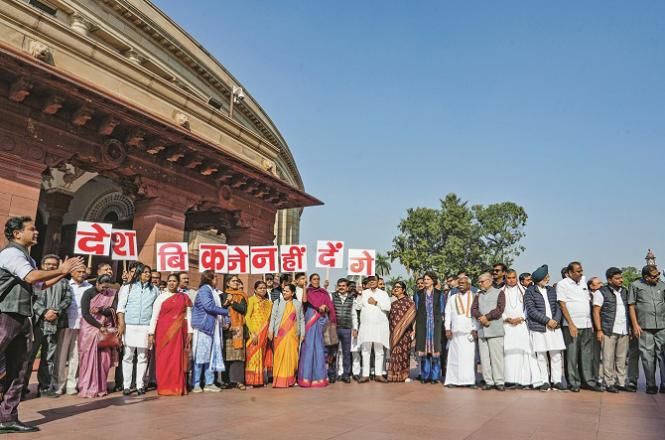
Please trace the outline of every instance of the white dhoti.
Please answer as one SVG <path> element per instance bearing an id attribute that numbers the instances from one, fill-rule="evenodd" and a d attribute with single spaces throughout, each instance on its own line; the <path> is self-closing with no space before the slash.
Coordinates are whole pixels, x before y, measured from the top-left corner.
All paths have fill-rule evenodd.
<path id="1" fill-rule="evenodd" d="M 538 370 L 537 360 L 532 351 L 529 332 L 526 323 L 524 322 L 518 325 L 504 324 L 505 335 L 504 338 L 504 374 L 506 383 L 517 384 L 525 386 L 532 385 L 538 386 L 543 384 L 538 374 L 533 374 L 533 372 Z"/>
<path id="2" fill-rule="evenodd" d="M 475 342 L 471 333 L 464 333 L 454 332 L 453 337 L 448 344 L 448 352 L 445 381 L 444 385 L 474 385 L 476 380 L 475 367 Z"/>

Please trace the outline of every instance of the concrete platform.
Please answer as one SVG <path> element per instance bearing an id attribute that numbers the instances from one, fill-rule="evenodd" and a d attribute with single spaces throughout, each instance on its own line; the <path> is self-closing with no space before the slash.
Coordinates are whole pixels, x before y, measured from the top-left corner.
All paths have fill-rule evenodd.
<path id="1" fill-rule="evenodd" d="M 98 399 L 86 399 L 65 395 L 56 399 L 35 398 L 24 401 L 20 409 L 21 420 L 41 426 L 41 433 L 6 435 L 4 439 L 24 438 L 45 439 L 123 439 L 253 439 L 362 439 L 483 439 L 487 440 L 556 439 L 648 440 L 665 438 L 665 395 L 647 395 L 643 392 L 614 394 L 583 391 L 577 395 L 569 392 L 509 391 L 504 392 L 445 388 L 440 385 L 414 383 L 402 384 L 371 384 L 337 383 L 324 389 L 271 389 L 225 390 L 218 393 L 191 394 L 183 397 L 158 397 L 154 391 L 140 397 L 123 397 L 120 392 Z"/>

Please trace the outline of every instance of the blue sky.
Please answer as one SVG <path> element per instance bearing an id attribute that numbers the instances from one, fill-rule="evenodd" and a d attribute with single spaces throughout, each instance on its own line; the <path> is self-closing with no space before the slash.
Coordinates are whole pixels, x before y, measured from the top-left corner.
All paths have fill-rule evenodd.
<path id="1" fill-rule="evenodd" d="M 556 271 L 572 259 L 581 259 L 588 274 L 602 274 L 609 265 L 641 267 L 648 247 L 665 263 L 664 198 L 662 192 L 665 120 L 665 1 L 510 2 L 378 1 L 205 1 L 155 0 L 156 4 L 206 47 L 241 81 L 274 121 L 290 145 L 308 191 L 325 202 L 325 206 L 305 209 L 301 226 L 301 242 L 314 246 L 317 239 L 342 239 L 350 246 L 388 250 L 408 207 L 437 206 L 444 195 L 452 191 L 472 203 L 485 204 L 510 200 L 524 206 L 529 216 L 523 245 L 528 249 L 514 264 L 519 271 L 531 271 L 545 262 Z"/>

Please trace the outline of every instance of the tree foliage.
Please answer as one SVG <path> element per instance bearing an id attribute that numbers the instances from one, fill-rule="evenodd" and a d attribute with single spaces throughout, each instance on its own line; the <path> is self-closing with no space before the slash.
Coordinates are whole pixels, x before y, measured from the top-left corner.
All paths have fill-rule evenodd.
<path id="1" fill-rule="evenodd" d="M 627 266 L 629 267 L 624 267 L 620 268 L 623 278 L 623 287 L 627 288 L 635 281 L 641 278 L 641 272 L 636 268 L 632 266 Z"/>
<path id="2" fill-rule="evenodd" d="M 390 260 L 388 256 L 383 254 L 378 253 L 376 254 L 375 269 L 376 272 L 379 276 L 384 277 L 390 274 L 391 269 L 391 265 Z"/>
<path id="3" fill-rule="evenodd" d="M 455 273 L 463 269 L 474 276 L 489 268 L 495 262 L 501 261 L 508 265 L 525 249 L 519 243 L 525 234 L 524 229 L 528 217 L 524 209 L 513 202 L 506 202 L 488 205 L 470 205 L 451 192 L 441 202 L 440 209 L 426 208 L 411 208 L 407 210 L 407 216 L 399 222 L 399 233 L 393 240 L 393 250 L 388 253 L 393 261 L 398 260 L 406 269 L 415 274 L 421 274 L 428 270 L 433 270 L 441 275 Z"/>

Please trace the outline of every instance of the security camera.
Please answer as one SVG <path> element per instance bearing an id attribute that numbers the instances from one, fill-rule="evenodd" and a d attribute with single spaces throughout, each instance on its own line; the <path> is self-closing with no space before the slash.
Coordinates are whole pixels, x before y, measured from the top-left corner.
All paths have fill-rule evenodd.
<path id="1" fill-rule="evenodd" d="M 234 87 L 233 89 L 233 93 L 236 104 L 242 102 L 245 98 L 244 92 L 242 88 L 238 87 Z"/>

